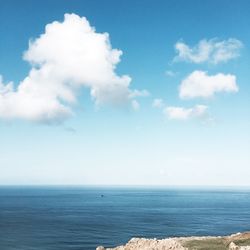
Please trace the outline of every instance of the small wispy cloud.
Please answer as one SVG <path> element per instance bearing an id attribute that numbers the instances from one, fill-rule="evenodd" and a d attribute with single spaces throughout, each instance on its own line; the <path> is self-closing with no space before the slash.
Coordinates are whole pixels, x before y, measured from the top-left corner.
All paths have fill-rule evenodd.
<path id="1" fill-rule="evenodd" d="M 152 103 L 152 107 L 157 108 L 163 108 L 165 105 L 164 101 L 162 100 L 164 99 L 157 98 L 155 99 L 154 99 Z"/>
<path id="2" fill-rule="evenodd" d="M 131 105 L 134 111 L 138 111 L 140 109 L 140 105 L 138 101 L 136 100 L 132 100 L 131 103 Z"/>
<path id="3" fill-rule="evenodd" d="M 208 107 L 204 105 L 197 105 L 191 108 L 177 107 L 173 106 L 169 106 L 165 108 L 164 108 L 163 112 L 169 119 L 174 120 L 187 120 L 193 118 L 205 118 L 203 117 L 207 116 L 207 111 Z"/>
<path id="4" fill-rule="evenodd" d="M 144 89 L 145 90 L 141 90 L 133 89 L 135 90 L 131 90 L 129 96 L 129 98 L 141 97 L 145 97 L 150 96 L 150 92 Z"/>
<path id="5" fill-rule="evenodd" d="M 203 39 L 196 45 L 192 47 L 183 42 L 178 42 L 175 44 L 175 48 L 178 55 L 174 58 L 174 62 L 183 61 L 195 63 L 197 64 L 207 62 L 213 64 L 217 64 L 222 62 L 226 62 L 239 56 L 240 54 L 240 50 L 243 46 L 243 44 L 240 40 L 233 38 L 226 40 L 219 40 L 215 38 L 209 40 Z"/>
<path id="6" fill-rule="evenodd" d="M 212 97 L 215 93 L 224 92 L 238 92 L 239 88 L 236 82 L 236 75 L 217 73 L 219 74 L 208 76 L 207 72 L 201 71 L 194 71 L 183 80 L 182 81 L 179 87 L 179 97 L 183 99 L 193 98 L 198 97 L 207 98 Z"/>
<path id="7" fill-rule="evenodd" d="M 166 76 L 171 77 L 177 76 L 176 75 L 177 73 L 171 70 L 166 70 L 165 72 Z"/>
<path id="8" fill-rule="evenodd" d="M 183 121 L 192 119 L 196 118 L 202 120 L 206 120 L 211 118 L 208 114 L 208 106 L 204 105 L 196 105 L 192 107 L 186 108 L 182 106 L 170 106 L 165 103 L 163 99 L 157 98 L 158 99 L 154 99 L 152 103 L 152 107 L 156 108 L 162 111 L 163 115 L 169 119 L 170 120 L 178 120 Z"/>

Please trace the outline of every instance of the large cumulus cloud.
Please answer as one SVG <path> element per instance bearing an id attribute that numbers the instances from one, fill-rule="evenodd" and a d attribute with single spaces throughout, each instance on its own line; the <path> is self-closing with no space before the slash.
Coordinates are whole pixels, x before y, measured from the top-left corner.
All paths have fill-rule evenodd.
<path id="1" fill-rule="evenodd" d="M 8 119 L 12 119 L 16 118 L 42 122 L 57 122 L 63 120 L 72 114 L 72 106 L 77 100 L 77 95 L 79 88 L 85 87 L 90 89 L 90 93 L 94 101 L 98 105 L 107 104 L 118 104 L 130 101 L 133 92 L 130 88 L 131 77 L 125 75 L 119 76 L 115 71 L 117 65 L 120 60 L 123 51 L 111 48 L 109 33 L 99 33 L 91 26 L 86 18 L 73 14 L 65 14 L 63 23 L 56 21 L 47 25 L 44 34 L 29 43 L 29 48 L 24 54 L 23 58 L 30 63 L 31 69 L 28 75 L 14 88 L 13 83 L 3 83 L 2 76 L 0 79 L 0 118 Z"/>

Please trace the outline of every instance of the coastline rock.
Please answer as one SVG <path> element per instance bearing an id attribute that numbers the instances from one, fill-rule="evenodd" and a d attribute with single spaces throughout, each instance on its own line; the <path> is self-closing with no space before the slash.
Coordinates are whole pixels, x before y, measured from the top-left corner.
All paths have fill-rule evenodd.
<path id="1" fill-rule="evenodd" d="M 237 250 L 240 248 L 233 242 L 232 241 L 229 245 L 229 250 Z"/>
<path id="2" fill-rule="evenodd" d="M 122 246 L 118 246 L 113 248 L 107 248 L 100 246 L 95 249 L 98 250 L 192 250 L 196 249 L 213 250 L 219 249 L 238 250 L 250 250 L 250 244 L 249 246 L 250 238 L 250 231 L 245 233 L 239 233 L 228 236 L 218 236 L 216 237 L 212 236 L 194 237 L 196 236 L 190 237 L 180 237 L 161 239 L 132 238 L 128 243 Z"/>
<path id="3" fill-rule="evenodd" d="M 95 249 L 98 250 L 104 250 L 106 249 L 102 246 L 99 246 Z"/>
<path id="4" fill-rule="evenodd" d="M 179 243 L 175 240 L 170 238 L 168 239 L 164 239 L 160 240 L 154 239 L 136 238 L 132 238 L 125 246 L 120 246 L 113 248 L 106 248 L 106 250 L 142 250 L 140 249 L 147 250 L 169 250 L 167 249 L 176 250 L 187 250 L 187 248 L 185 248 Z"/>
<path id="5" fill-rule="evenodd" d="M 232 241 L 229 245 L 229 250 L 250 250 L 250 246 L 239 246 L 237 245 L 233 242 Z"/>

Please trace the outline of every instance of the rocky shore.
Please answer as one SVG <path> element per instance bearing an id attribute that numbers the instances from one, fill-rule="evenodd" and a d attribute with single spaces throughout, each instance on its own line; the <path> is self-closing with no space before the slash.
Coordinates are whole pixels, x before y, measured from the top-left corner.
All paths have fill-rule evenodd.
<path id="1" fill-rule="evenodd" d="M 114 248 L 106 248 L 102 246 L 97 247 L 96 250 L 250 250 L 250 232 L 243 233 L 239 233 L 228 236 L 222 236 L 214 237 L 210 236 L 198 237 L 180 237 L 161 239 L 132 238 L 127 244 L 122 246 L 118 246 Z"/>

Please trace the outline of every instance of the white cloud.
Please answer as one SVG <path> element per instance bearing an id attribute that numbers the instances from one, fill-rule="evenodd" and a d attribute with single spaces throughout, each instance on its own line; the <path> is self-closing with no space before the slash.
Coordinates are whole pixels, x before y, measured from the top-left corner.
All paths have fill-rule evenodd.
<path id="1" fill-rule="evenodd" d="M 136 100 L 132 100 L 131 103 L 133 110 L 138 111 L 140 109 L 140 105 L 138 101 Z"/>
<path id="2" fill-rule="evenodd" d="M 208 106 L 202 105 L 194 105 L 196 106 L 190 108 L 186 108 L 179 106 L 167 106 L 162 99 L 154 99 L 152 103 L 152 106 L 161 110 L 166 117 L 171 120 L 188 120 L 194 118 L 198 118 L 204 120 L 204 121 L 210 119 L 210 118 L 207 112 L 208 108 Z"/>
<path id="3" fill-rule="evenodd" d="M 197 105 L 192 108 L 174 107 L 166 107 L 163 111 L 166 116 L 170 119 L 174 120 L 187 120 L 191 118 L 202 118 L 206 116 L 208 107 L 204 105 Z"/>
<path id="4" fill-rule="evenodd" d="M 217 73 L 219 74 L 209 76 L 206 72 L 202 71 L 194 71 L 182 81 L 180 86 L 179 89 L 179 94 L 180 98 L 190 98 L 201 97 L 205 98 L 212 97 L 215 93 L 222 92 L 237 92 L 239 88 L 238 87 L 236 81 L 236 75 Z"/>
<path id="5" fill-rule="evenodd" d="M 154 99 L 152 103 L 152 106 L 156 108 L 163 108 L 164 106 L 165 105 L 163 100 L 158 98 L 159 99 Z"/>
<path id="6" fill-rule="evenodd" d="M 165 73 L 166 75 L 170 77 L 174 77 L 176 74 L 177 73 L 170 70 L 167 70 Z"/>
<path id="7" fill-rule="evenodd" d="M 135 94 L 129 87 L 132 79 L 126 75 L 118 76 L 115 71 L 117 65 L 120 61 L 121 51 L 116 49 L 112 49 L 108 33 L 98 33 L 90 25 L 86 18 L 73 14 L 65 14 L 63 22 L 53 22 L 47 25 L 44 33 L 38 38 L 30 42 L 28 50 L 24 54 L 24 60 L 28 61 L 31 65 L 31 69 L 27 77 L 19 83 L 18 87 L 14 88 L 12 83 L 4 84 L 0 78 L 0 118 L 7 119 L 21 118 L 33 121 L 50 122 L 63 120 L 72 114 L 72 106 L 77 102 L 77 94 L 80 87 L 85 87 L 89 88 L 92 97 L 96 104 L 100 105 L 105 104 L 118 104 L 126 102 L 138 95 L 146 95 L 146 92 L 140 93 L 138 90 Z"/>
<path id="8" fill-rule="evenodd" d="M 185 61 L 189 62 L 198 63 L 208 62 L 213 64 L 217 64 L 221 62 L 226 62 L 231 59 L 238 57 L 240 54 L 240 50 L 243 46 L 242 42 L 233 38 L 229 38 L 231 39 L 219 41 L 218 39 L 212 39 L 208 40 L 204 39 L 200 41 L 197 45 L 193 47 L 189 47 L 188 45 L 183 42 L 178 42 L 175 44 L 175 48 L 178 54 L 174 59 L 174 61 Z"/>
<path id="9" fill-rule="evenodd" d="M 129 98 L 142 97 L 146 97 L 150 95 L 150 93 L 146 90 L 139 90 L 135 89 L 135 90 L 130 91 Z"/>
<path id="10" fill-rule="evenodd" d="M 43 92 L 39 93 L 37 86 L 35 85 L 33 89 L 28 87 L 26 83 L 30 78 L 26 78 L 20 85 L 17 90 L 14 90 L 13 84 L 11 83 L 6 84 L 0 83 L 1 87 L 0 96 L 0 118 L 6 119 L 19 118 L 30 120 L 37 120 L 47 122 L 54 120 L 59 121 L 66 118 L 72 114 L 71 110 L 66 106 L 60 103 L 53 95 L 50 90 L 45 87 Z"/>

